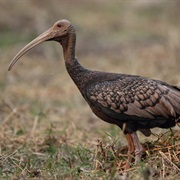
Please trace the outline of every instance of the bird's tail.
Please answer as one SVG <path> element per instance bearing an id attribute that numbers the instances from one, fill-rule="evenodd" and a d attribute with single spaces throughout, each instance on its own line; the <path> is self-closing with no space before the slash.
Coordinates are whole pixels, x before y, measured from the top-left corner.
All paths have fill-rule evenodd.
<path id="1" fill-rule="evenodd" d="M 170 91 L 169 101 L 170 101 L 176 113 L 176 123 L 180 123 L 180 87 L 176 86 L 171 86 Z"/>
<path id="2" fill-rule="evenodd" d="M 174 121 L 175 119 L 177 123 L 178 122 L 180 121 L 179 119 L 180 117 L 180 87 L 176 86 L 174 86 L 164 83 L 161 84 L 164 85 L 159 88 L 161 89 L 162 87 L 162 91 L 167 92 L 167 94 L 163 94 L 165 95 L 161 98 L 161 102 L 164 107 L 166 110 L 166 112 L 165 113 L 170 116 L 173 117 Z"/>
<path id="3" fill-rule="evenodd" d="M 176 86 L 172 86 L 173 88 L 180 92 L 180 87 Z"/>

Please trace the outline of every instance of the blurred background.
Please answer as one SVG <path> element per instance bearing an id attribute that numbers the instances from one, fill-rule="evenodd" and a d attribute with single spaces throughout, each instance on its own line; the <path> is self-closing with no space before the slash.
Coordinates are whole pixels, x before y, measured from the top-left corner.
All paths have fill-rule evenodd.
<path id="1" fill-rule="evenodd" d="M 179 43 L 180 37 L 180 20 L 179 1 L 144 1 L 140 0 L 130 1 L 87 1 L 83 2 L 78 0 L 74 1 L 42 1 L 32 0 L 26 1 L 18 0 L 10 1 L 0 0 L 0 63 L 1 61 L 0 77 L 1 101 L 7 100 L 14 107 L 24 105 L 29 101 L 39 101 L 46 104 L 52 103 L 63 104 L 68 104 L 73 107 L 78 104 L 84 103 L 78 91 L 68 76 L 65 70 L 62 51 L 60 45 L 54 42 L 48 42 L 33 49 L 21 59 L 11 72 L 7 72 L 7 68 L 9 63 L 13 57 L 23 46 L 53 25 L 58 19 L 68 19 L 75 26 L 77 34 L 77 40 L 76 55 L 82 65 L 91 69 L 121 73 L 136 74 L 143 76 L 161 80 L 176 85 L 180 86 L 179 72 L 180 62 L 180 55 L 179 57 L 180 47 Z M 2 111 L 0 119 L 4 118 Z"/>
<path id="2" fill-rule="evenodd" d="M 60 141 L 64 141 L 63 137 L 70 143 L 75 144 L 80 142 L 93 144 L 98 138 L 102 138 L 107 135 L 102 132 L 107 131 L 119 137 L 119 129 L 103 122 L 94 116 L 68 75 L 65 69 L 62 50 L 59 44 L 54 42 L 47 42 L 40 45 L 29 52 L 18 61 L 12 71 L 8 72 L 7 68 L 14 55 L 25 45 L 37 36 L 52 26 L 58 20 L 63 19 L 67 19 L 72 22 L 76 30 L 77 38 L 76 55 L 82 65 L 90 69 L 96 70 L 140 75 L 143 76 L 161 80 L 175 85 L 180 86 L 180 9 L 180 1 L 161 0 L 157 1 L 138 0 L 118 1 L 83 1 L 77 0 L 71 1 L 43 0 L 45 1 L 31 0 L 26 1 L 20 0 L 1 0 L 0 3 L 0 109 L 0 121 L 2 129 L 0 137 L 8 147 L 9 142 L 7 137 L 23 137 L 36 129 L 36 138 L 42 138 L 49 128 L 53 128 L 54 133 Z"/>

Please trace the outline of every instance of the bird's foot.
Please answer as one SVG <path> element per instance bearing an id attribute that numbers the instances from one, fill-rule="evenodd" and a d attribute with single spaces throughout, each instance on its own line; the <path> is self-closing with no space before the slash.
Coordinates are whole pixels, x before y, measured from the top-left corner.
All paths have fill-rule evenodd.
<path id="1" fill-rule="evenodd" d="M 128 143 L 128 157 L 125 168 L 126 170 L 130 168 L 132 165 L 134 161 L 134 158 L 133 157 L 135 153 L 135 163 L 133 164 L 138 165 L 141 160 L 142 155 L 143 151 L 143 148 L 139 141 L 138 137 L 135 131 L 134 133 L 130 134 L 126 134 L 126 138 Z"/>
<path id="2" fill-rule="evenodd" d="M 135 131 L 133 134 L 132 132 L 132 137 L 135 148 L 135 165 L 139 164 L 139 163 L 141 160 L 142 155 L 143 151 L 143 148 L 139 141 L 138 137 Z"/>
<path id="3" fill-rule="evenodd" d="M 137 165 L 141 162 L 142 152 L 143 154 L 143 149 L 142 144 L 141 146 L 137 153 L 135 151 L 135 165 Z"/>

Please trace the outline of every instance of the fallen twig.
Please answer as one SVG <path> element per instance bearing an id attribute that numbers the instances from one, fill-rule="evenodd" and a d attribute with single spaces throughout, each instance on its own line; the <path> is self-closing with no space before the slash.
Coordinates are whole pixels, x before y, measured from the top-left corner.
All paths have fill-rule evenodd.
<path id="1" fill-rule="evenodd" d="M 163 159 L 169 163 L 179 172 L 180 172 L 180 169 L 165 155 L 166 154 L 161 151 L 159 151 L 159 152 Z"/>

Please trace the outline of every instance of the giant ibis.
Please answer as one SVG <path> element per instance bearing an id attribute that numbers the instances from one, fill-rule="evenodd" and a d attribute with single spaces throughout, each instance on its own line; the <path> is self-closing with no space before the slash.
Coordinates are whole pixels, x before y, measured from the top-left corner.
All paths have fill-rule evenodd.
<path id="1" fill-rule="evenodd" d="M 65 63 L 66 68 L 70 76 L 78 88 L 84 98 L 89 105 L 95 115 L 101 119 L 109 123 L 115 124 L 120 127 L 123 131 L 127 140 L 128 146 L 128 157 L 126 167 L 128 169 L 133 161 L 132 154 L 135 154 L 135 163 L 137 163 L 141 158 L 143 150 L 142 146 L 139 141 L 136 131 L 138 130 L 146 136 L 151 134 L 151 128 L 159 127 L 160 128 L 171 128 L 180 122 L 180 87 L 174 86 L 164 82 L 134 75 L 113 73 L 94 71 L 84 68 L 78 61 L 75 55 L 76 35 L 75 29 L 69 21 L 64 19 L 57 22 L 49 29 L 36 38 L 19 51 L 19 53 L 14 57 L 9 66 L 8 70 L 11 70 L 13 66 L 21 56 L 34 47 L 45 41 L 57 41 L 62 45 Z"/>

